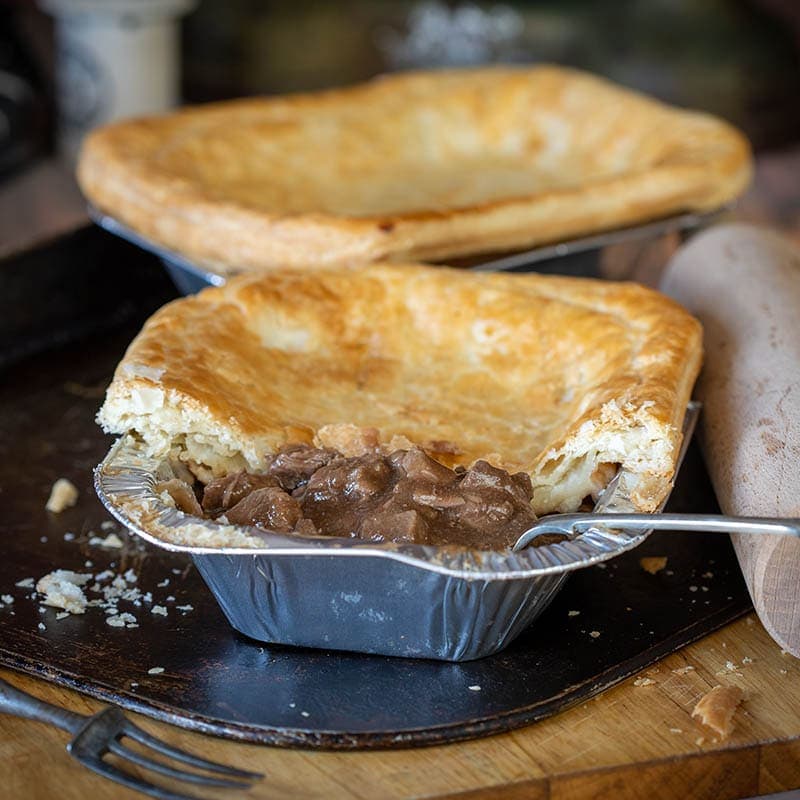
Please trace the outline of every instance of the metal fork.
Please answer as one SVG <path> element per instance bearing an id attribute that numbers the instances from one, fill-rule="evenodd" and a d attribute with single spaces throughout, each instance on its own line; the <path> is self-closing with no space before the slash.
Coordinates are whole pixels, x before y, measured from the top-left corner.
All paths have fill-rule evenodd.
<path id="1" fill-rule="evenodd" d="M 66 750 L 86 767 L 118 783 L 161 800 L 197 800 L 197 796 L 178 793 L 136 777 L 103 760 L 103 756 L 110 753 L 123 760 L 181 781 L 210 786 L 233 788 L 249 788 L 249 782 L 261 778 L 261 774 L 238 769 L 203 759 L 167 744 L 152 736 L 129 721 L 118 708 L 110 706 L 91 716 L 82 715 L 53 705 L 28 694 L 0 679 L 0 712 L 51 724 L 71 733 L 73 737 Z M 123 737 L 127 737 L 161 754 L 181 762 L 217 775 L 209 775 L 179 769 L 144 755 L 120 743 Z"/>
<path id="2" fill-rule="evenodd" d="M 534 539 L 543 534 L 561 533 L 571 537 L 582 534 L 591 528 L 618 529 L 640 532 L 652 530 L 661 530 L 758 534 L 776 534 L 800 537 L 800 519 L 743 517 L 708 514 L 663 513 L 659 514 L 619 513 L 589 513 L 557 514 L 542 517 L 529 529 L 519 536 L 512 551 L 522 550 Z"/>

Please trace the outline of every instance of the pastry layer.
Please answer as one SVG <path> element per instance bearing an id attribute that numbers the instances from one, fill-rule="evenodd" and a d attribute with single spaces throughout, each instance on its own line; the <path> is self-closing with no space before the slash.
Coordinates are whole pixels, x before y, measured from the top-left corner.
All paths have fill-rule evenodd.
<path id="1" fill-rule="evenodd" d="M 259 472 L 268 457 L 286 444 L 306 442 L 354 456 L 378 447 L 391 451 L 417 444 L 443 464 L 468 466 L 480 458 L 511 472 L 524 471 L 531 475 L 535 513 L 575 510 L 586 496 L 602 490 L 619 464 L 629 473 L 627 487 L 637 508 L 653 511 L 668 492 L 681 439 L 680 426 L 701 359 L 701 331 L 698 322 L 672 300 L 636 284 L 529 274 L 474 273 L 442 267 L 375 264 L 365 268 L 311 272 L 288 269 L 240 277 L 163 307 L 146 324 L 119 365 L 98 419 L 106 431 L 119 434 L 135 430 L 153 454 L 178 456 L 203 481 L 241 469 Z"/>
<path id="2" fill-rule="evenodd" d="M 152 241 L 221 272 L 279 267 L 320 268 L 367 261 L 433 260 L 475 253 L 519 249 L 637 223 L 680 212 L 713 210 L 736 197 L 748 182 L 751 170 L 749 146 L 743 136 L 726 123 L 708 115 L 675 109 L 597 77 L 564 68 L 542 66 L 409 73 L 388 76 L 351 88 L 311 94 L 242 100 L 189 108 L 170 115 L 130 120 L 99 129 L 87 139 L 77 170 L 82 189 L 93 203 Z"/>

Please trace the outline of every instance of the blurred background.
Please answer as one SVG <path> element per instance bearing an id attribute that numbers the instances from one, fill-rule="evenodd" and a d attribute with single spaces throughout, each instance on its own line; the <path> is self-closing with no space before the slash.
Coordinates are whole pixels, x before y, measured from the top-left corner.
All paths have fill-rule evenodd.
<path id="1" fill-rule="evenodd" d="M 800 143 L 800 3 L 795 0 L 574 0 L 501 3 L 385 0 L 369 2 L 362 0 L 270 2 L 255 0 L 0 0 L 0 188 L 29 170 L 54 170 L 62 194 L 73 192 L 68 169 L 53 167 L 74 160 L 82 135 L 94 125 L 127 115 L 158 111 L 183 103 L 199 103 L 245 95 L 309 90 L 356 82 L 383 72 L 414 68 L 472 65 L 497 62 L 520 63 L 553 62 L 584 68 L 678 105 L 708 110 L 742 127 L 759 153 L 793 148 Z M 790 204 L 780 212 L 800 217 L 800 210 Z"/>

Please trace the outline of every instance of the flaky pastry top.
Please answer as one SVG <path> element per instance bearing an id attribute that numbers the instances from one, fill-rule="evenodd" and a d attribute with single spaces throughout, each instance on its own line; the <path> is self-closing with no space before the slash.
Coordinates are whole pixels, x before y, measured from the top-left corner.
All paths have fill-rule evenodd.
<path id="1" fill-rule="evenodd" d="M 672 300 L 636 284 L 530 274 L 475 273 L 443 267 L 377 264 L 361 269 L 333 269 L 314 273 L 289 269 L 239 277 L 163 307 L 146 324 L 119 364 L 98 419 L 107 431 L 118 434 L 134 431 L 153 453 L 178 454 L 203 480 L 241 467 L 257 471 L 267 455 L 292 442 L 312 442 L 351 454 L 372 446 L 395 449 L 417 443 L 443 463 L 468 465 L 481 457 L 510 471 L 526 470 L 532 477 L 536 513 L 577 508 L 586 495 L 599 492 L 620 464 L 633 477 L 632 499 L 641 510 L 653 510 L 669 490 L 681 437 L 680 426 L 701 359 L 701 332 L 698 322 Z"/>
<path id="2" fill-rule="evenodd" d="M 156 243 L 221 272 L 279 267 L 318 268 L 381 260 L 434 260 L 474 253 L 518 249 L 620 227 L 684 211 L 708 211 L 734 199 L 748 183 L 751 169 L 748 142 L 734 128 L 713 116 L 673 108 L 589 74 L 550 66 L 406 73 L 388 76 L 351 88 L 308 94 L 241 100 L 190 108 L 168 115 L 125 121 L 98 129 L 85 142 L 78 169 L 80 184 L 91 202 Z"/>

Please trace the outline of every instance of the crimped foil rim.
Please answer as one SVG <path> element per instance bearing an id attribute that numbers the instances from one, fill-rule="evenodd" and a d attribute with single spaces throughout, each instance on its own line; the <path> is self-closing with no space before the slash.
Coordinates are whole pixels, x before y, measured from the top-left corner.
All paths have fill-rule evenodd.
<path id="1" fill-rule="evenodd" d="M 469 580 L 515 580 L 569 572 L 608 560 L 639 545 L 651 532 L 590 528 L 571 540 L 528 548 L 519 552 L 505 551 L 478 551 L 455 547 L 442 547 L 414 544 L 400 545 L 392 543 L 379 544 L 351 539 L 291 536 L 267 532 L 252 526 L 224 526 L 240 534 L 257 537 L 264 543 L 262 547 L 216 547 L 183 545 L 165 541 L 131 517 L 124 506 L 131 503 L 146 505 L 154 527 L 178 529 L 189 524 L 206 528 L 209 532 L 220 531 L 220 523 L 191 516 L 165 503 L 155 491 L 156 475 L 162 460 L 145 455 L 142 444 L 129 435 L 117 440 L 104 459 L 94 470 L 94 485 L 99 498 L 109 513 L 130 530 L 145 540 L 167 550 L 192 554 L 360 557 L 389 558 L 442 574 Z M 596 505 L 595 512 L 622 513 L 636 511 L 625 491 L 626 473 L 623 469 L 614 479 Z M 690 403 L 684 420 L 682 449 L 678 461 L 679 467 L 697 420 L 700 404 Z"/>

